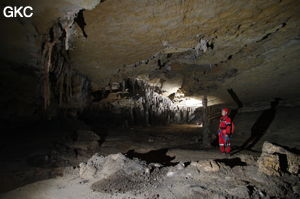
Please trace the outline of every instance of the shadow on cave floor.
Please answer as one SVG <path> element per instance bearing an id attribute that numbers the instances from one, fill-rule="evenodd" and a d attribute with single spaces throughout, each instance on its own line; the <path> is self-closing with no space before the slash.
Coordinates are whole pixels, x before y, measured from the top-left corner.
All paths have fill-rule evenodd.
<path id="1" fill-rule="evenodd" d="M 136 158 L 146 162 L 147 164 L 152 163 L 159 163 L 165 166 L 173 166 L 177 164 L 177 162 L 170 162 L 175 159 L 174 155 L 173 157 L 167 155 L 168 149 L 160 149 L 158 150 L 152 150 L 146 153 L 139 153 L 134 151 L 136 150 L 129 150 L 129 151 L 125 153 L 126 157 L 131 158 L 129 159 Z"/>
<path id="2" fill-rule="evenodd" d="M 280 98 L 276 98 L 269 104 L 272 106 L 268 109 L 264 110 L 260 116 L 257 119 L 253 125 L 251 129 L 251 136 L 239 147 L 236 150 L 232 151 L 231 155 L 241 152 L 243 150 L 251 150 L 264 135 L 273 121 L 275 117 L 277 109 L 278 106 L 281 99 Z"/>
<path id="3" fill-rule="evenodd" d="M 236 166 L 247 166 L 247 164 L 245 162 L 241 161 L 241 159 L 237 157 L 235 158 L 227 159 L 229 158 L 221 159 L 216 159 L 215 161 L 219 163 L 223 163 L 227 166 L 231 167 L 232 168 Z"/>

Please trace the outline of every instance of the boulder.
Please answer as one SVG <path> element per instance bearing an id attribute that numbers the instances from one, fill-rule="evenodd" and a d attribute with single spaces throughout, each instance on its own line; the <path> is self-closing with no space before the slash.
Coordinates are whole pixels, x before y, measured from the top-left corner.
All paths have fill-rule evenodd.
<path id="1" fill-rule="evenodd" d="M 300 166 L 300 156 L 296 154 L 290 153 L 290 152 L 285 155 L 287 155 L 288 171 L 289 172 L 292 174 L 296 174 L 295 175 L 299 174 Z"/>
<path id="2" fill-rule="evenodd" d="M 280 173 L 288 172 L 296 175 L 299 173 L 300 163 L 300 156 L 289 151 L 280 146 L 271 143 L 266 141 L 263 145 L 262 149 L 262 153 L 260 157 L 257 162 L 258 168 L 259 166 L 259 171 L 260 171 L 268 175 L 273 175 L 278 176 L 282 174 Z"/>
<path id="3" fill-rule="evenodd" d="M 275 153 L 286 154 L 287 152 L 287 150 L 282 147 L 279 146 L 271 143 L 267 141 L 265 141 L 262 148 L 262 153 L 274 154 Z"/>
<path id="4" fill-rule="evenodd" d="M 262 154 L 260 158 L 259 158 L 257 162 L 259 170 L 259 171 L 268 175 L 280 176 L 281 172 L 279 158 L 279 156 L 275 154 L 269 154 L 266 153 Z"/>

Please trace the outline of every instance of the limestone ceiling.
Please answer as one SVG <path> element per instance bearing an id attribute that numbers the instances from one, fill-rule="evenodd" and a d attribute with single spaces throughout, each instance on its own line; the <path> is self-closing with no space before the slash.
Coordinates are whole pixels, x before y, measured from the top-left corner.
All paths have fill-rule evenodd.
<path id="1" fill-rule="evenodd" d="M 225 89 L 233 88 L 244 102 L 267 100 L 277 97 L 288 98 L 300 98 L 299 86 L 300 40 L 300 1 L 296 0 L 238 0 L 222 0 L 218 1 L 198 0 L 80 0 L 73 1 L 69 0 L 60 1 L 34 1 L 38 11 L 32 22 L 31 28 L 18 28 L 19 34 L 13 42 L 14 47 L 2 52 L 1 59 L 5 58 L 9 54 L 16 54 L 19 43 L 20 50 L 26 46 L 29 50 L 19 56 L 31 56 L 40 47 L 38 43 L 34 48 L 26 34 L 46 34 L 51 22 L 59 17 L 84 8 L 83 14 L 85 25 L 84 29 L 87 37 L 83 35 L 82 30 L 74 23 L 73 28 L 77 33 L 73 38 L 71 45 L 70 56 L 74 68 L 86 75 L 92 80 L 96 88 L 104 87 L 110 82 L 117 81 L 128 76 L 133 76 L 146 79 L 150 82 L 157 81 L 161 84 L 162 88 L 171 89 L 172 85 L 180 86 L 186 95 L 199 96 L 205 93 L 222 99 L 226 102 L 233 102 Z M 6 36 L 3 40 L 12 40 L 12 36 L 4 30 Z M 23 37 L 19 30 L 28 31 Z"/>
<path id="2" fill-rule="evenodd" d="M 272 0 L 262 1 L 237 1 L 175 0 L 159 0 L 155 1 L 135 0 L 109 0 L 100 4 L 94 9 L 84 12 L 84 18 L 86 23 L 85 32 L 89 37 L 85 38 L 80 34 L 74 43 L 71 55 L 75 67 L 86 74 L 93 80 L 101 84 L 113 81 L 112 77 L 119 73 L 135 75 L 157 73 L 158 67 L 157 59 L 166 59 L 166 63 L 170 65 L 169 76 L 180 76 L 183 83 L 182 87 L 185 92 L 192 95 L 200 95 L 207 92 L 213 95 L 218 95 L 230 102 L 226 89 L 233 88 L 239 93 L 244 101 L 251 99 L 267 100 L 273 97 L 298 94 L 295 84 L 299 84 L 299 55 L 300 51 L 299 44 L 300 23 L 299 19 L 300 1 L 294 0 L 276 1 Z M 208 48 L 204 53 L 201 49 L 198 55 L 195 49 L 201 38 L 207 42 Z M 159 53 L 170 53 L 171 58 L 162 57 Z M 151 62 L 151 56 L 158 54 L 158 58 Z M 142 60 L 148 61 L 146 65 Z"/>

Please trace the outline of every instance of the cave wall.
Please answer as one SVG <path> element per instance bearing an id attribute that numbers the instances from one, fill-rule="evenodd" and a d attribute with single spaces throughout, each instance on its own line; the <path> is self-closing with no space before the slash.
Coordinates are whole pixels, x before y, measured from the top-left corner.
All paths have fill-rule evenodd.
<path id="1" fill-rule="evenodd" d="M 0 17 L 1 33 L 0 63 L 1 67 L 0 74 L 1 80 L 0 87 L 1 97 L 0 101 L 1 115 L 1 123 L 14 125 L 16 123 L 20 123 L 38 120 L 48 115 L 50 118 L 59 113 L 63 109 L 69 109 L 75 107 L 79 109 L 88 102 L 89 82 L 87 77 L 74 69 L 70 64 L 69 55 L 69 50 L 71 41 L 77 30 L 81 32 L 79 25 L 75 21 L 78 16 L 78 12 L 82 9 L 92 9 L 101 1 L 38 1 L 32 0 L 28 1 L 16 0 L 1 2 L 1 11 L 6 5 L 13 6 L 18 6 L 31 5 L 34 9 L 34 14 L 32 18 L 4 18 L 2 13 Z"/>

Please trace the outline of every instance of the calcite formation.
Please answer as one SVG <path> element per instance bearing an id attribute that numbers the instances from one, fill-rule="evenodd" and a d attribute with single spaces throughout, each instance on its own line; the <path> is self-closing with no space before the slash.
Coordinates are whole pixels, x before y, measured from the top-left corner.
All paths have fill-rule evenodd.
<path id="1" fill-rule="evenodd" d="M 98 95 L 97 100 L 88 109 L 89 113 L 93 111 L 104 112 L 108 112 L 120 116 L 124 122 L 124 125 L 133 124 L 146 124 L 144 125 L 157 124 L 182 123 L 201 123 L 200 114 L 194 111 L 199 110 L 200 103 L 196 106 L 180 105 L 180 101 L 184 101 L 184 97 L 172 98 L 172 100 L 168 97 L 161 94 L 161 90 L 159 87 L 153 86 L 143 80 L 131 78 L 117 84 L 112 84 L 109 90 L 102 90 L 102 92 L 107 94 Z"/>

